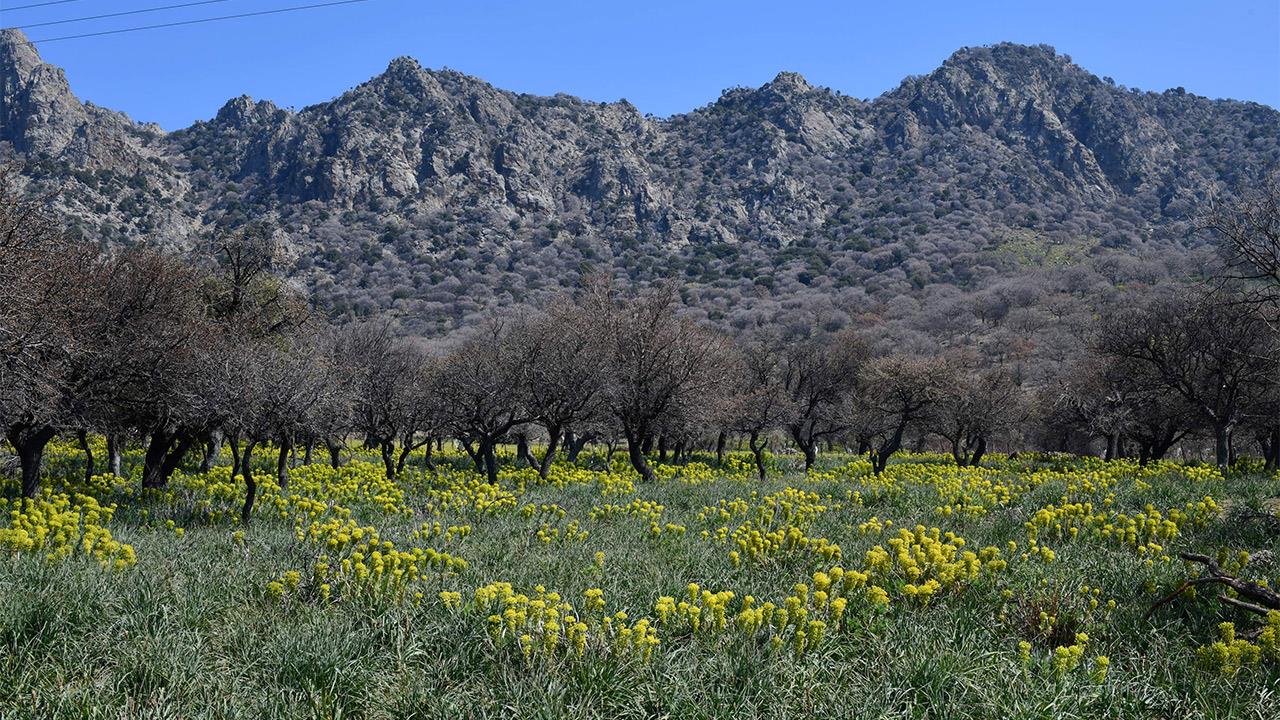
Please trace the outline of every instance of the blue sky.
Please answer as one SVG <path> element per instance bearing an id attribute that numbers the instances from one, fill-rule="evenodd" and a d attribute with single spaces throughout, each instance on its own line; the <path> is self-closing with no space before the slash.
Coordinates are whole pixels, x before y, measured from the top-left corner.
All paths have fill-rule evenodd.
<path id="1" fill-rule="evenodd" d="M 270 16 L 37 45 L 44 60 L 64 67 L 74 90 L 82 98 L 172 130 L 212 116 L 226 100 L 242 93 L 296 108 L 328 99 L 382 71 L 394 56 L 411 55 L 428 67 L 448 67 L 475 75 L 504 89 L 541 94 L 564 92 L 603 102 L 626 98 L 643 111 L 666 117 L 712 102 L 726 87 L 761 85 L 781 70 L 799 71 L 811 81 L 859 97 L 874 97 L 896 85 L 904 76 L 929 72 L 959 47 L 1003 41 L 1051 44 L 1087 69 L 1128 86 L 1157 91 L 1179 86 L 1197 94 L 1257 101 L 1280 108 L 1280 0 L 1225 2 L 1192 1 L 952 2 L 670 1 L 593 2 L 370 0 L 364 3 Z M 324 0 L 218 0 L 201 7 L 26 30 L 32 39 L 314 3 Z M 179 3 L 185 0 L 76 0 L 41 8 L 6 10 L 40 0 L 0 0 L 0 25 L 13 26 Z"/>

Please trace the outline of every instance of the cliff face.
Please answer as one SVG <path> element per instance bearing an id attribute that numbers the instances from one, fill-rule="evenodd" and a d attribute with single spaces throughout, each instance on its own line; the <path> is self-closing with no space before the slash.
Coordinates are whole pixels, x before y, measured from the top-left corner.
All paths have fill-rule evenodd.
<path id="1" fill-rule="evenodd" d="M 38 186 L 61 186 L 61 207 L 84 234 L 111 244 L 148 240 L 186 247 L 211 225 L 269 220 L 295 259 L 298 279 L 330 296 L 351 296 L 351 287 L 396 286 L 368 297 L 375 306 L 423 300 L 459 283 L 488 287 L 473 304 L 449 310 L 456 317 L 492 301 L 509 301 L 572 279 L 585 262 L 648 278 L 678 273 L 691 282 L 753 281 L 768 271 L 767 291 L 778 292 L 778 279 L 805 285 L 862 283 L 869 293 L 901 294 L 931 283 L 964 284 L 970 274 L 947 257 L 994 250 L 1012 233 L 1053 244 L 1051 219 L 1071 225 L 1080 242 L 1122 248 L 1169 239 L 1194 202 L 1210 192 L 1252 181 L 1280 163 L 1280 112 L 1257 104 L 1208 100 L 1176 90 L 1159 94 L 1130 91 L 1095 77 L 1049 48 L 1008 45 L 960 50 L 930 75 L 911 78 L 872 102 L 844 97 L 785 72 L 759 89 L 732 89 L 708 106 L 664 120 L 645 117 L 628 103 L 597 104 L 568 96 L 538 97 L 509 93 L 457 72 L 426 70 L 407 57 L 394 60 L 384 73 L 331 101 L 294 112 L 245 97 L 233 99 L 211 120 L 168 134 L 76 99 L 60 69 L 43 63 L 19 32 L 0 34 L 0 152 L 26 163 L 26 175 Z M 975 235 L 960 252 L 939 250 L 939 244 Z M 930 268 L 923 283 L 908 266 L 913 260 Z"/>

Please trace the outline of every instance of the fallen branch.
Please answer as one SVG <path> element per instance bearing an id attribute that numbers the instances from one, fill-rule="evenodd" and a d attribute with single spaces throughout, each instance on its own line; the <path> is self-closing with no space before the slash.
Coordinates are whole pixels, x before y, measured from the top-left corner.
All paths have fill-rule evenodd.
<path id="1" fill-rule="evenodd" d="M 1217 578 L 1211 577 L 1207 577 L 1184 581 L 1171 593 L 1151 605 L 1143 617 L 1144 620 L 1148 619 L 1157 609 L 1171 602 L 1181 595 L 1187 590 L 1194 586 L 1207 583 L 1218 582 Z"/>
<path id="2" fill-rule="evenodd" d="M 1245 600 L 1230 597 L 1224 593 L 1216 598 L 1225 604 L 1257 614 L 1265 615 L 1272 610 L 1280 610 L 1280 593 L 1247 580 L 1240 579 L 1224 571 L 1213 558 L 1200 554 L 1183 552 L 1178 554 L 1183 560 L 1203 565 L 1208 572 L 1207 576 L 1185 581 L 1178 586 L 1173 592 L 1152 604 L 1144 615 L 1144 619 L 1148 618 L 1159 608 L 1171 602 L 1193 586 L 1204 584 L 1221 584 L 1233 590 Z"/>

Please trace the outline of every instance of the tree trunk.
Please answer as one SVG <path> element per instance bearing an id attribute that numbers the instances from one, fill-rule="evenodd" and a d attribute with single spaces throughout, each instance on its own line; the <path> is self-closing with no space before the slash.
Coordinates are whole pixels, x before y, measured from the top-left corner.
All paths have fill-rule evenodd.
<path id="1" fill-rule="evenodd" d="M 667 460 L 668 448 L 666 435 L 658 436 L 658 462 L 665 463 Z"/>
<path id="2" fill-rule="evenodd" d="M 1231 444 L 1231 439 L 1232 425 L 1225 423 L 1218 423 L 1215 427 L 1215 457 L 1216 463 L 1219 469 L 1224 471 L 1230 466 Z"/>
<path id="3" fill-rule="evenodd" d="M 792 437 L 798 448 L 803 454 L 805 464 L 804 471 L 809 472 L 814 467 L 817 457 L 817 451 L 816 444 L 811 437 L 805 434 L 802 430 L 800 426 L 792 426 L 791 431 Z"/>
<path id="4" fill-rule="evenodd" d="M 236 477 L 241 471 L 241 449 L 239 443 L 238 432 L 228 439 L 231 450 L 232 456 L 231 478 L 233 483 Z"/>
<path id="5" fill-rule="evenodd" d="M 962 449 L 962 445 L 961 438 L 958 436 L 951 441 L 951 451 L 957 467 L 965 467 L 968 463 L 967 452 Z"/>
<path id="6" fill-rule="evenodd" d="M 1106 446 L 1104 456 L 1104 461 L 1112 461 L 1118 458 L 1118 454 L 1119 434 L 1115 432 L 1107 433 L 1106 440 Z"/>
<path id="7" fill-rule="evenodd" d="M 402 444 L 396 460 L 396 474 L 399 475 L 404 471 L 411 453 L 415 448 L 411 440 L 406 440 Z"/>
<path id="8" fill-rule="evenodd" d="M 628 431 L 625 432 L 629 459 L 633 467 L 640 475 L 643 482 L 651 483 L 656 482 L 656 475 L 648 463 L 644 452 L 642 434 Z"/>
<path id="9" fill-rule="evenodd" d="M 485 472 L 483 460 L 476 448 L 473 447 L 470 439 L 461 439 L 460 443 L 472 461 L 477 472 L 481 473 Z"/>
<path id="10" fill-rule="evenodd" d="M 752 452 L 760 481 L 764 482 L 767 478 L 764 452 L 768 444 L 767 438 L 762 442 L 759 441 L 759 433 L 755 431 L 750 432 L 749 445 Z"/>
<path id="11" fill-rule="evenodd" d="M 546 428 L 548 435 L 548 444 L 541 462 L 537 465 L 539 474 L 542 479 L 546 480 L 552 467 L 562 434 L 560 426 L 555 424 L 549 424 Z"/>
<path id="12" fill-rule="evenodd" d="M 209 472 L 220 455 L 223 438 L 220 431 L 215 430 L 210 432 L 205 440 L 204 451 L 202 455 L 199 471 L 203 473 Z"/>
<path id="13" fill-rule="evenodd" d="M 396 468 L 394 454 L 394 444 L 392 440 L 384 440 L 379 442 L 379 447 L 384 468 L 386 478 L 390 480 L 394 480 L 396 476 Z"/>
<path id="14" fill-rule="evenodd" d="M 1280 426 L 1272 428 L 1268 433 L 1269 441 L 1264 441 L 1264 452 L 1265 468 L 1267 472 L 1275 472 L 1280 461 Z"/>
<path id="15" fill-rule="evenodd" d="M 530 467 L 535 469 L 540 468 L 540 463 L 530 450 L 527 436 L 524 432 L 516 435 L 517 443 L 517 463 L 525 463 Z"/>
<path id="16" fill-rule="evenodd" d="M 56 434 L 56 429 L 48 426 L 38 428 L 12 429 L 7 433 L 9 441 L 19 456 L 21 471 L 21 487 L 22 497 L 33 498 L 38 487 L 43 454 L 47 445 Z"/>
<path id="17" fill-rule="evenodd" d="M 590 435 L 575 436 L 571 431 L 567 431 L 565 440 L 567 449 L 567 461 L 570 463 L 576 463 L 578 458 L 590 439 Z"/>
<path id="18" fill-rule="evenodd" d="M 245 499 L 241 514 L 242 523 L 247 524 L 251 517 L 257 493 L 257 484 L 252 471 L 252 456 L 256 442 L 248 439 L 245 444 L 241 460 L 241 474 L 245 481 L 246 491 Z"/>
<path id="19" fill-rule="evenodd" d="M 722 430 L 718 434 L 715 448 L 717 465 L 723 467 L 727 440 L 727 433 Z"/>
<path id="20" fill-rule="evenodd" d="M 876 451 L 873 456 L 873 471 L 875 475 L 880 475 L 886 468 L 889 457 L 901 448 L 902 440 L 906 429 L 905 425 L 899 425 L 895 430 L 893 434 L 887 438 Z"/>
<path id="21" fill-rule="evenodd" d="M 489 483 L 495 485 L 498 483 L 498 468 L 495 449 L 496 439 L 490 439 L 486 438 L 480 440 L 478 451 L 479 455 L 482 457 L 484 470 Z"/>
<path id="22" fill-rule="evenodd" d="M 654 438 L 652 434 L 647 434 L 642 438 L 640 440 L 640 448 L 641 452 L 648 456 L 652 450 Z"/>
<path id="23" fill-rule="evenodd" d="M 144 456 L 144 463 L 142 485 L 144 489 L 162 488 L 166 486 L 169 479 L 196 438 L 192 433 L 180 431 L 171 432 L 165 428 L 151 432 Z"/>
<path id="24" fill-rule="evenodd" d="M 424 465 L 428 470 L 434 474 L 437 473 L 437 468 L 433 459 L 433 441 L 430 438 L 424 445 L 425 449 L 424 454 Z"/>
<path id="25" fill-rule="evenodd" d="M 107 443 L 108 465 L 109 472 L 118 477 L 122 477 L 122 448 L 123 440 L 118 433 L 108 433 L 106 437 Z"/>
<path id="26" fill-rule="evenodd" d="M 77 432 L 78 442 L 85 457 L 84 479 L 87 484 L 91 480 L 94 474 L 94 457 L 88 439 L 87 431 L 82 429 Z"/>
<path id="27" fill-rule="evenodd" d="M 284 438 L 279 449 L 276 471 L 278 485 L 281 491 L 288 489 L 290 468 L 289 463 L 289 455 L 293 448 L 293 444 L 291 438 Z"/>
<path id="28" fill-rule="evenodd" d="M 329 456 L 331 467 L 336 470 L 341 466 L 341 450 L 342 446 L 337 442 L 326 438 L 325 443 Z"/>
<path id="29" fill-rule="evenodd" d="M 980 462 L 986 451 L 987 447 L 987 441 L 985 436 L 979 436 L 973 451 L 969 459 L 969 466 L 974 467 L 979 466 Z"/>

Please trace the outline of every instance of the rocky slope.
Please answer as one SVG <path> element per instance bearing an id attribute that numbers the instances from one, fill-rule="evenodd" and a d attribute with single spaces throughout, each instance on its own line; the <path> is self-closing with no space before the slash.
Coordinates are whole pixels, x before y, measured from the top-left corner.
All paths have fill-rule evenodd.
<path id="1" fill-rule="evenodd" d="M 1280 165 L 1280 112 L 1258 104 L 1209 100 L 1180 91 L 1137 92 L 1095 77 L 1049 47 L 1009 45 L 961 49 L 936 70 L 869 101 L 842 96 L 785 71 L 763 87 L 731 89 L 709 106 L 666 119 L 647 118 L 626 102 L 598 104 L 563 95 L 539 97 L 510 93 L 456 72 L 427 70 L 408 57 L 394 60 L 384 73 L 331 101 L 294 112 L 245 97 L 230 100 L 213 119 L 170 134 L 76 99 L 60 69 L 43 63 L 18 31 L 0 30 L 0 157 L 21 160 L 34 187 L 59 186 L 61 206 L 82 234 L 108 244 L 150 241 L 186 248 L 217 227 L 261 220 L 273 224 L 286 251 L 284 269 L 336 315 L 392 308 L 421 332 L 445 332 L 484 308 L 554 292 L 591 267 L 639 278 L 682 277 L 690 301 L 713 318 L 742 327 L 788 304 L 822 305 L 842 324 L 861 314 L 910 318 L 916 328 L 959 295 L 971 306 L 1016 278 L 1040 278 L 1046 265 L 1088 275 L 1080 283 L 1149 281 L 1187 269 L 1187 215 L 1206 194 L 1249 183 Z"/>

